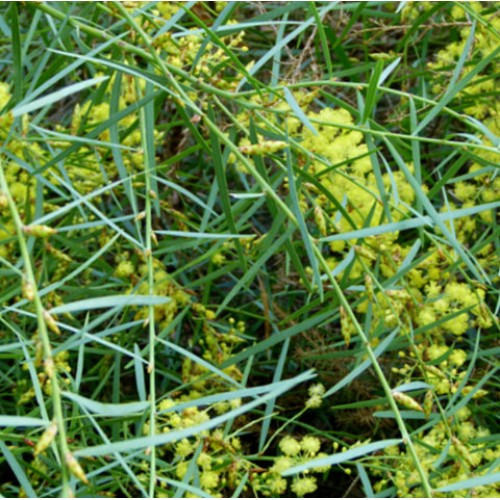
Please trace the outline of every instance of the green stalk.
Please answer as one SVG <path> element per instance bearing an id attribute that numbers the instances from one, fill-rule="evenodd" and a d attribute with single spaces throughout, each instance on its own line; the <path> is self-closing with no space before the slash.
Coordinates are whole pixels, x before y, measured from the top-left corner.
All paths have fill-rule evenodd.
<path id="1" fill-rule="evenodd" d="M 145 254 L 148 271 L 148 291 L 149 295 L 154 295 L 154 275 L 153 262 L 152 239 L 152 210 L 151 195 L 152 189 L 150 175 L 151 171 L 150 167 L 154 160 L 149 157 L 150 153 L 146 143 L 146 120 L 144 106 L 140 111 L 140 115 L 142 134 L 142 148 L 144 153 L 145 201 L 146 224 L 145 231 Z M 154 437 L 156 430 L 156 396 L 155 373 L 155 348 L 156 340 L 154 306 L 150 304 L 148 308 L 149 352 L 149 358 L 147 371 L 149 375 L 150 391 L 149 399 L 150 406 L 149 436 Z M 149 489 L 149 496 L 155 499 L 156 478 L 157 480 L 156 467 L 156 447 L 153 446 L 148 450 L 150 454 Z"/>
<path id="2" fill-rule="evenodd" d="M 67 458 L 69 451 L 67 440 L 61 394 L 61 390 L 56 371 L 53 367 L 53 359 L 51 343 L 48 332 L 46 321 L 44 317 L 44 309 L 39 295 L 33 266 L 23 230 L 24 225 L 18 212 L 16 204 L 11 195 L 5 175 L 2 161 L 0 161 L 0 186 L 7 199 L 14 223 L 21 252 L 24 261 L 25 273 L 27 279 L 32 287 L 34 296 L 33 301 L 35 306 L 39 336 L 43 347 L 44 359 L 46 366 L 52 366 L 47 370 L 51 385 L 53 404 L 54 419 L 57 425 L 60 459 L 61 463 L 62 483 L 62 497 L 68 497 L 72 496 L 72 492 L 69 486 L 69 471 L 67 462 Z"/>
<path id="3" fill-rule="evenodd" d="M 149 304 L 148 309 L 149 343 L 149 357 L 148 368 L 150 387 L 150 426 L 149 430 L 150 436 L 154 436 L 156 427 L 156 397 L 155 374 L 155 345 L 156 341 L 154 311 L 154 306 Z M 146 183 L 146 202 L 145 206 L 146 214 L 146 253 L 148 272 L 148 290 L 150 295 L 154 295 L 154 283 L 153 258 L 151 241 L 152 227 L 152 219 L 151 212 L 152 210 L 150 193 L 150 179 L 147 174 L 145 177 Z M 149 493 L 151 498 L 155 498 L 156 474 L 156 450 L 154 446 L 151 448 L 150 463 L 150 489 Z"/>

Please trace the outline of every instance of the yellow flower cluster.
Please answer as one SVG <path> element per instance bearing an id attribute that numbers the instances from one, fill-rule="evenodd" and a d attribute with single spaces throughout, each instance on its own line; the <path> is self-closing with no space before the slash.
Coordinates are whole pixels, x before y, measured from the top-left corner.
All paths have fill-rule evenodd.
<path id="1" fill-rule="evenodd" d="M 291 467 L 307 462 L 314 458 L 327 457 L 326 453 L 320 452 L 321 446 L 321 442 L 319 438 L 309 435 L 305 435 L 300 441 L 291 436 L 286 436 L 279 441 L 279 448 L 284 455 L 275 458 L 273 466 L 267 471 L 260 475 L 259 480 L 254 486 L 256 493 L 260 495 L 276 497 L 285 493 L 288 486 L 287 480 L 280 475 Z M 313 469 L 307 470 L 293 478 L 290 487 L 291 491 L 298 497 L 303 497 L 308 494 L 316 491 L 317 487 L 316 477 L 311 474 L 326 472 L 330 467 L 318 467 Z"/>
<path id="2" fill-rule="evenodd" d="M 322 398 L 325 392 L 325 388 L 323 384 L 319 383 L 309 387 L 308 392 L 309 398 L 307 399 L 305 404 L 306 408 L 311 408 L 311 409 L 320 407 L 322 403 Z"/>

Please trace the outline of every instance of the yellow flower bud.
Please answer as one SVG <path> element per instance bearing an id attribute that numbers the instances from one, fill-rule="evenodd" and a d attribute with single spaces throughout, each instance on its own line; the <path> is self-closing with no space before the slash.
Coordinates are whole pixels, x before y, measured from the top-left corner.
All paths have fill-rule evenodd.
<path id="1" fill-rule="evenodd" d="M 433 405 L 433 394 L 430 390 L 426 392 L 424 399 L 423 407 L 425 416 L 427 420 L 429 418 L 432 411 Z"/>
<path id="2" fill-rule="evenodd" d="M 62 334 L 61 333 L 59 328 L 54 318 L 48 311 L 44 310 L 43 311 L 43 315 L 45 322 L 47 326 L 50 330 L 58 335 Z"/>
<path id="3" fill-rule="evenodd" d="M 22 136 L 25 137 L 27 136 L 29 129 L 29 116 L 28 114 L 24 114 L 21 119 L 22 129 Z"/>
<path id="4" fill-rule="evenodd" d="M 326 236 L 327 234 L 326 222 L 322 211 L 320 207 L 316 206 L 314 210 L 314 215 L 315 221 L 322 236 Z"/>
<path id="5" fill-rule="evenodd" d="M 283 141 L 263 141 L 262 143 L 240 146 L 239 148 L 240 152 L 249 155 L 256 155 L 271 154 L 283 149 L 289 145 Z"/>
<path id="6" fill-rule="evenodd" d="M 33 282 L 27 280 L 23 280 L 22 289 L 22 295 L 30 302 L 34 300 L 35 292 L 34 286 Z"/>
<path id="7" fill-rule="evenodd" d="M 397 299 L 407 299 L 411 298 L 409 294 L 406 290 L 386 290 L 385 293 L 388 296 Z"/>
<path id="8" fill-rule="evenodd" d="M 38 336 L 36 336 L 35 341 L 35 353 L 34 366 L 37 367 L 41 366 L 43 359 L 43 345 L 41 341 Z"/>
<path id="9" fill-rule="evenodd" d="M 374 293 L 373 282 L 372 278 L 368 275 L 366 275 L 365 278 L 365 287 L 367 296 L 371 303 L 374 299 Z"/>
<path id="10" fill-rule="evenodd" d="M 425 413 L 422 407 L 416 400 L 409 396 L 403 393 L 397 391 L 393 391 L 392 394 L 395 400 L 403 406 L 409 409 Z"/>
<path id="11" fill-rule="evenodd" d="M 67 466 L 72 474 L 78 479 L 87 485 L 89 482 L 86 476 L 82 467 L 69 451 L 65 456 Z"/>
<path id="12" fill-rule="evenodd" d="M 52 255 L 53 255 L 58 259 L 68 263 L 73 261 L 70 257 L 63 252 L 50 245 L 50 243 L 46 242 L 44 246 L 47 251 Z"/>
<path id="13" fill-rule="evenodd" d="M 81 116 L 82 118 L 81 108 L 78 102 L 75 106 L 74 111 L 72 118 L 71 125 L 71 134 L 76 136 L 81 123 Z"/>
<path id="14" fill-rule="evenodd" d="M 29 226 L 23 226 L 23 232 L 28 235 L 31 235 L 37 237 L 46 238 L 51 236 L 57 233 L 57 229 L 44 225 L 31 225 Z"/>
<path id="15" fill-rule="evenodd" d="M 350 324 L 349 318 L 343 306 L 340 306 L 341 326 L 341 332 L 347 347 L 349 347 L 351 337 Z"/>
<path id="16" fill-rule="evenodd" d="M 480 389 L 476 391 L 472 397 L 472 399 L 478 399 L 488 394 L 488 390 Z M 465 396 L 472 392 L 475 388 L 474 386 L 465 386 L 462 390 L 462 395 Z"/>
<path id="17" fill-rule="evenodd" d="M 373 251 L 366 247 L 357 245 L 354 245 L 354 249 L 357 255 L 359 255 L 368 259 L 368 260 L 375 261 L 377 257 Z"/>
<path id="18" fill-rule="evenodd" d="M 432 365 L 430 365 L 425 367 L 425 371 L 441 379 L 446 379 L 446 375 L 438 368 Z"/>
<path id="19" fill-rule="evenodd" d="M 52 357 L 48 358 L 44 361 L 44 370 L 46 374 L 48 377 L 52 377 L 54 374 L 55 368 L 54 361 Z"/>
<path id="20" fill-rule="evenodd" d="M 46 450 L 49 447 L 57 433 L 57 425 L 54 420 L 47 428 L 43 433 L 40 438 L 35 447 L 33 452 L 35 456 Z"/>
<path id="21" fill-rule="evenodd" d="M 453 436 L 452 438 L 452 442 L 455 449 L 458 454 L 465 460 L 470 464 L 473 465 L 474 462 L 467 448 L 460 440 Z"/>

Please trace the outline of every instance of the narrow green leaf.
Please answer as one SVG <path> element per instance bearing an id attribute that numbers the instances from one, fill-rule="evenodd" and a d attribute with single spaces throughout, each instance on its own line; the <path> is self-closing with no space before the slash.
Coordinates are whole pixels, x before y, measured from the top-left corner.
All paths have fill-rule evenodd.
<path id="1" fill-rule="evenodd" d="M 96 85 L 108 79 L 108 76 L 103 76 L 90 79 L 85 81 L 70 85 L 26 104 L 20 104 L 13 109 L 12 112 L 14 117 L 21 116 L 24 114 L 31 112 L 59 101 L 92 86 Z"/>
<path id="2" fill-rule="evenodd" d="M 274 333 L 268 338 L 254 345 L 235 355 L 221 365 L 224 368 L 240 362 L 269 349 L 275 345 L 279 344 L 288 338 L 310 330 L 318 325 L 327 323 L 333 320 L 338 315 L 338 311 L 327 309 L 315 314 L 309 316 L 303 321 L 287 329 Z"/>
<path id="3" fill-rule="evenodd" d="M 302 237 L 303 242 L 313 273 L 313 285 L 317 286 L 321 300 L 323 300 L 324 294 L 323 286 L 320 273 L 319 264 L 315 254 L 311 235 L 310 235 L 300 207 L 298 186 L 297 187 L 292 164 L 291 152 L 287 148 L 286 155 L 286 162 L 290 197 L 292 205 L 293 212 L 297 221 Z"/>
<path id="4" fill-rule="evenodd" d="M 379 87 L 383 85 L 386 80 L 399 64 L 401 60 L 401 57 L 397 57 L 394 61 L 389 64 L 382 72 L 378 81 L 378 85 Z"/>
<path id="5" fill-rule="evenodd" d="M 133 306 L 140 306 L 159 305 L 168 303 L 171 299 L 168 297 L 139 295 L 108 295 L 110 296 L 99 297 L 72 302 L 54 307 L 49 311 L 54 314 L 72 313 L 77 311 L 98 309 L 105 308 L 118 308 Z"/>
<path id="6" fill-rule="evenodd" d="M 469 479 L 453 483 L 443 487 L 436 489 L 436 491 L 441 492 L 450 492 L 459 490 L 464 489 L 472 489 L 477 487 L 491 484 L 500 483 L 500 472 L 496 473 L 474 477 Z"/>
<path id="7" fill-rule="evenodd" d="M 198 197 L 193 193 L 179 185 L 169 180 L 164 179 L 157 176 L 154 176 L 157 182 L 165 185 L 185 196 L 209 212 L 213 215 L 217 215 L 215 211 Z"/>
<path id="8" fill-rule="evenodd" d="M 260 395 L 274 390 L 280 388 L 281 381 L 277 381 L 266 385 L 232 390 L 198 398 L 175 404 L 175 406 L 171 406 L 166 410 L 160 411 L 159 414 L 164 414 L 174 412 L 178 412 L 193 406 L 204 407 L 212 405 L 222 401 L 227 401 L 238 398 L 254 398 Z"/>
<path id="9" fill-rule="evenodd" d="M 283 472 L 282 476 L 288 476 L 300 473 L 306 470 L 310 470 L 319 467 L 329 466 L 338 464 L 358 458 L 388 447 L 398 445 L 403 441 L 400 439 L 390 439 L 355 447 L 347 451 L 331 455 L 326 457 L 313 460 L 304 463 L 290 468 Z"/>
<path id="10" fill-rule="evenodd" d="M 445 95 L 450 94 L 455 92 L 456 83 L 459 77 L 463 70 L 466 60 L 470 55 L 471 48 L 474 41 L 476 26 L 476 20 L 474 20 L 471 25 L 469 33 L 465 45 L 462 50 L 461 54 L 458 60 L 455 65 L 453 72 L 452 77 L 449 82 L 446 90 Z"/>
<path id="11" fill-rule="evenodd" d="M 134 352 L 135 356 L 133 360 L 135 377 L 137 390 L 138 394 L 140 400 L 146 402 L 147 398 L 147 394 L 145 381 L 144 374 L 144 362 L 141 362 L 141 354 L 139 346 L 134 342 Z"/>
<path id="12" fill-rule="evenodd" d="M 271 399 L 266 405 L 259 440 L 259 451 L 261 453 L 266 443 L 271 421 L 271 416 L 274 410 L 276 402 L 276 399 Z M 280 356 L 274 372 L 273 382 L 279 382 L 283 374 L 283 371 L 287 361 L 287 357 L 290 344 L 290 338 L 287 338 L 282 345 Z"/>
<path id="13" fill-rule="evenodd" d="M 116 404 L 110 403 L 101 403 L 67 391 L 63 391 L 61 395 L 73 401 L 90 412 L 99 416 L 112 417 L 117 417 L 142 413 L 150 407 L 150 403 L 146 401 L 142 402 L 136 402 Z"/>
<path id="14" fill-rule="evenodd" d="M 13 69 L 13 94 L 14 102 L 18 102 L 21 100 L 23 91 L 23 68 L 22 53 L 20 31 L 18 11 L 18 3 L 13 1 L 10 5 L 10 17 L 11 21 L 10 25 L 11 29 L 12 47 Z"/>
<path id="15" fill-rule="evenodd" d="M 215 497 L 201 489 L 193 486 L 182 481 L 178 481 L 171 478 L 158 475 L 157 478 L 160 481 L 182 489 L 183 492 L 190 492 L 195 496 L 192 498 L 215 498 Z M 174 498 L 180 498 L 182 497 L 176 494 Z"/>
<path id="16" fill-rule="evenodd" d="M 402 392 L 408 392 L 418 390 L 428 389 L 432 387 L 428 384 L 420 381 L 413 381 L 415 382 L 411 382 L 403 384 L 394 388 L 393 391 Z"/>
<path id="17" fill-rule="evenodd" d="M 377 61 L 373 70 L 366 93 L 366 97 L 361 122 L 364 124 L 370 117 L 375 107 L 376 101 L 377 89 L 378 91 L 380 77 L 383 69 L 383 61 Z"/>
<path id="18" fill-rule="evenodd" d="M 0 427 L 44 427 L 51 423 L 44 419 L 31 417 L 15 416 L 0 415 Z"/>
<path id="19" fill-rule="evenodd" d="M 230 193 L 230 197 L 237 199 L 257 199 L 261 198 L 265 196 L 265 193 Z"/>
<path id="20" fill-rule="evenodd" d="M 322 55 L 326 64 L 326 78 L 331 79 L 333 76 L 333 67 L 331 57 L 330 49 L 327 37 L 325 32 L 325 28 L 323 20 L 318 11 L 315 2 L 310 2 L 309 4 L 315 18 L 321 45 L 323 53 Z"/>
<path id="21" fill-rule="evenodd" d="M 400 410 L 399 412 L 401 416 L 405 420 L 411 419 L 414 420 L 427 420 L 427 417 L 422 412 L 411 410 Z M 382 411 L 373 412 L 373 416 L 377 418 L 396 419 L 396 414 L 391 410 L 386 410 Z M 435 415 L 438 414 L 431 414 L 431 417 Z"/>
<path id="22" fill-rule="evenodd" d="M 306 127 L 315 135 L 317 136 L 319 135 L 317 131 L 297 102 L 295 98 L 288 88 L 284 87 L 283 89 L 285 98 L 295 115 L 302 123 Z"/>
<path id="23" fill-rule="evenodd" d="M 192 238 L 214 240 L 222 239 L 220 240 L 233 239 L 242 239 L 255 238 L 255 235 L 251 234 L 228 234 L 206 233 L 192 232 L 188 231 L 160 230 L 156 230 L 155 234 L 171 236 L 187 238 Z"/>
<path id="24" fill-rule="evenodd" d="M 220 199 L 226 217 L 229 230 L 233 234 L 237 233 L 236 225 L 233 213 L 226 174 L 226 169 L 224 163 L 220 139 L 216 130 L 211 128 L 210 131 L 210 139 L 212 159 L 218 186 Z M 241 268 L 247 270 L 247 264 L 240 242 L 236 241 L 236 248 Z M 208 109 L 208 116 L 212 122 L 215 118 L 214 111 L 211 106 Z"/>
<path id="25" fill-rule="evenodd" d="M 358 473 L 358 475 L 360 479 L 363 486 L 366 498 L 372 498 L 376 495 L 375 494 L 371 485 L 370 479 L 364 467 L 361 463 L 357 463 L 356 466 Z"/>
<path id="26" fill-rule="evenodd" d="M 158 187 L 157 178 L 154 174 L 156 170 L 155 139 L 155 113 L 154 90 L 154 86 L 151 81 L 147 81 L 145 87 L 145 97 L 151 97 L 140 110 L 140 118 L 141 140 L 143 151 L 144 170 L 145 175 L 149 177 L 149 184 L 151 189 L 158 194 Z M 154 207 L 157 215 L 160 215 L 160 206 L 158 196 L 154 196 L 149 199 Z"/>

